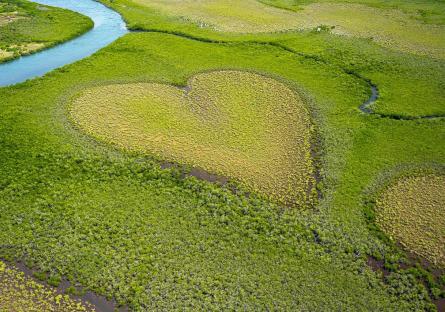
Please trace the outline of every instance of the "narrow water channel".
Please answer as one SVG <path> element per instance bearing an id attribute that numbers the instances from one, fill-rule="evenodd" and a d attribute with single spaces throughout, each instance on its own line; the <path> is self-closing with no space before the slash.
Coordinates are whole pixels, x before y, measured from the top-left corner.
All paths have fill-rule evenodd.
<path id="1" fill-rule="evenodd" d="M 26 56 L 22 57 L 6 63 L 0 64 L 0 86 L 8 86 L 41 76 L 52 70 L 82 59 L 89 56 L 114 41 L 128 32 L 126 28 L 125 23 L 119 14 L 96 1 L 92 0 L 30 0 L 36 3 L 68 9 L 90 17 L 94 23 L 94 28 L 82 35 L 71 40 L 48 49 Z"/>

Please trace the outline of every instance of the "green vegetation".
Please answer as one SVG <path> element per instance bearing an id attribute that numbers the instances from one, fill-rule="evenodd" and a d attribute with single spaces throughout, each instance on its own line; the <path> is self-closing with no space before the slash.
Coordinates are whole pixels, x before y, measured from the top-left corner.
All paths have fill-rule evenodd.
<path id="1" fill-rule="evenodd" d="M 338 35 L 350 36 L 362 38 L 368 38 L 383 46 L 400 51 L 404 51 L 422 55 L 428 55 L 444 59 L 445 57 L 445 26 L 426 24 L 420 21 L 413 19 L 408 15 L 398 10 L 393 10 L 373 8 L 364 5 L 356 4 L 324 3 L 315 3 L 303 7 L 297 14 L 296 18 L 300 24 L 299 29 L 315 28 L 319 25 L 326 25 L 333 26 L 332 33 Z"/>
<path id="2" fill-rule="evenodd" d="M 0 155 L 2 162 L 0 169 L 0 258 L 25 260 L 30 266 L 51 277 L 65 276 L 71 281 L 128 305 L 134 311 L 159 310 L 219 310 L 223 309 L 318 311 L 435 311 L 432 301 L 444 295 L 444 284 L 420 267 L 401 269 L 404 253 L 378 233 L 364 204 L 367 190 L 382 173 L 405 167 L 440 166 L 445 158 L 443 142 L 445 135 L 444 118 L 417 118 L 445 115 L 445 62 L 441 59 L 386 49 L 370 40 L 334 35 L 327 30 L 270 34 L 230 34 L 199 26 L 193 21 L 160 14 L 155 10 L 127 0 L 102 1 L 122 12 L 133 29 L 157 31 L 131 33 L 90 57 L 34 80 L 0 90 Z M 318 190 L 322 195 L 315 208 L 289 208 L 235 183 L 222 186 L 188 176 L 187 168 L 160 169 L 165 158 L 196 165 L 208 160 L 208 170 L 217 171 L 225 148 L 234 136 L 219 133 L 224 114 L 229 114 L 245 136 L 238 146 L 248 149 L 255 144 L 268 144 L 270 137 L 255 143 L 248 140 L 260 134 L 253 131 L 264 129 L 264 110 L 254 111 L 235 104 L 241 99 L 258 99 L 258 85 L 262 88 L 275 88 L 260 104 L 267 112 L 276 101 L 275 95 L 288 94 L 294 97 L 273 108 L 289 108 L 280 125 L 274 118 L 265 121 L 278 130 L 271 138 L 296 129 L 303 133 L 287 133 L 285 139 L 302 136 L 295 144 L 277 142 L 299 153 L 308 152 L 307 147 L 298 151 L 299 142 L 308 142 L 308 114 L 313 128 L 311 142 L 319 148 L 312 156 L 320 161 Z M 188 142 L 209 144 L 215 132 L 221 140 L 213 163 L 206 157 L 195 163 L 199 150 L 180 157 L 153 152 L 154 147 L 175 147 L 170 139 L 182 140 L 175 154 Z M 128 147 L 135 129 L 144 136 L 151 131 L 171 135 L 160 144 L 152 141 L 149 146 Z M 370 96 L 369 79 L 378 86 L 380 97 L 371 108 L 381 115 L 361 113 L 358 108 Z M 384 279 L 366 265 L 369 254 L 382 261 L 389 273 Z M 209 99 L 215 88 L 217 108 L 193 98 L 193 94 Z M 405 1 L 399 6 L 407 14 L 413 14 L 418 2 Z M 133 124 L 127 127 L 130 136 L 115 126 L 122 124 L 122 116 L 130 116 Z M 380 1 L 379 9 L 398 6 L 401 1 Z M 284 155 L 269 147 L 260 153 Z M 242 79 L 229 79 L 223 74 L 244 75 Z M 432 0 L 425 8 L 444 7 Z M 290 124 L 291 118 L 303 118 L 302 124 Z M 233 171 L 241 181 L 249 173 Z M 192 114 L 191 108 L 212 110 Z M 111 120 L 112 129 L 105 129 L 104 121 Z M 209 133 L 197 127 L 199 119 Z M 296 163 L 307 170 L 308 161 Z M 225 97 L 234 94 L 238 96 L 225 102 Z M 441 21 L 441 14 L 428 22 Z M 226 166 L 234 171 L 233 162 Z M 417 120 L 396 120 L 401 117 Z"/>
<path id="3" fill-rule="evenodd" d="M 389 51 L 363 40 L 354 40 L 332 36 L 326 33 L 317 34 L 309 33 L 277 41 L 282 45 L 300 53 L 311 56 L 342 68 L 349 72 L 355 73 L 371 81 L 379 87 L 379 98 L 371 107 L 375 113 L 396 118 L 414 118 L 422 116 L 445 116 L 445 62 L 423 57 Z"/>
<path id="4" fill-rule="evenodd" d="M 383 9 L 355 3 L 314 3 L 301 6 L 299 10 L 292 10 L 292 4 L 279 4 L 268 6 L 254 0 L 237 1 L 229 0 L 184 1 L 168 0 L 158 0 L 154 1 L 142 0 L 124 0 L 112 1 L 102 0 L 121 12 L 130 23 L 130 27 L 149 30 L 156 29 L 172 29 L 173 24 L 176 31 L 201 33 L 211 33 L 216 30 L 231 33 L 251 33 L 314 29 L 318 31 L 328 29 L 334 34 L 369 39 L 383 46 L 399 51 L 431 56 L 445 59 L 445 25 L 428 24 L 421 20 L 422 11 L 418 10 L 414 13 L 406 13 L 397 9 Z M 290 5 L 291 10 L 284 10 L 279 8 L 289 8 Z"/>
<path id="5" fill-rule="evenodd" d="M 5 61 L 49 47 L 77 36 L 85 32 L 94 26 L 92 21 L 88 18 L 80 14 L 66 10 L 37 4 L 22 0 L 0 0 L 0 63 Z"/>
<path id="6" fill-rule="evenodd" d="M 74 119 L 78 125 L 90 134 L 104 141 L 115 144 L 127 150 L 142 151 L 160 158 L 187 164 L 243 181 L 253 190 L 259 190 L 285 203 L 299 203 L 304 205 L 308 199 L 307 193 L 314 184 L 311 156 L 311 125 L 308 111 L 300 97 L 292 90 L 281 82 L 254 73 L 231 71 L 222 71 L 196 75 L 188 83 L 185 89 L 154 83 L 139 83 L 102 86 L 86 90 L 74 100 L 71 111 Z"/>
<path id="7" fill-rule="evenodd" d="M 45 286 L 24 275 L 24 273 L 12 267 L 7 266 L 4 262 L 0 261 L 0 311 L 30 312 L 53 311 L 81 312 L 82 311 L 95 311 L 93 308 L 69 297 L 69 296 L 56 293 L 53 289 Z"/>
<path id="8" fill-rule="evenodd" d="M 445 116 L 445 96 L 444 92 L 445 70 L 445 61 L 385 49 L 365 39 L 358 39 L 341 36 L 333 36 L 329 33 L 313 31 L 292 33 L 245 35 L 229 33 L 219 33 L 206 28 L 200 28 L 193 24 L 166 17 L 149 8 L 136 5 L 128 0 L 121 0 L 110 2 L 103 0 L 104 3 L 114 8 L 123 15 L 131 29 L 163 32 L 176 34 L 205 41 L 218 42 L 234 42 L 245 41 L 258 44 L 262 46 L 266 45 L 279 46 L 300 56 L 304 56 L 319 62 L 337 66 L 348 72 L 355 73 L 370 80 L 379 87 L 380 99 L 371 107 L 375 112 L 381 114 L 398 118 L 415 118 L 419 116 Z M 437 4 L 434 0 L 422 5 L 436 12 Z M 398 7 L 399 3 L 395 1 L 392 6 Z M 406 1 L 402 8 L 409 7 Z M 421 5 L 412 5 L 420 10 Z M 441 16 L 445 16 L 440 9 Z"/>
<path id="9" fill-rule="evenodd" d="M 436 265 L 445 266 L 445 176 L 428 175 L 420 177 L 410 177 L 399 180 L 396 184 L 387 189 L 377 203 L 377 222 L 384 230 L 389 235 L 400 243 L 409 250 L 427 259 Z"/>
<path id="10" fill-rule="evenodd" d="M 247 43 L 224 45 L 206 43 L 164 34 L 137 33 L 127 35 L 92 57 L 54 72 L 40 79 L 0 90 L 3 99 L 1 139 L 3 164 L 1 174 L 3 183 L 0 202 L 3 209 L 1 240 L 14 248 L 2 249 L 2 257 L 25 258 L 40 270 L 64 276 L 100 293 L 115 297 L 121 303 L 127 302 L 135 309 L 195 307 L 205 309 L 220 307 L 270 307 L 304 309 L 425 309 L 430 305 L 425 289 L 412 286 L 406 300 L 396 298 L 397 290 L 383 284 L 366 266 L 366 253 L 385 253 L 385 246 L 368 232 L 361 210 L 361 192 L 379 172 L 403 162 L 440 161 L 445 155 L 436 135 L 444 129 L 440 119 L 409 122 L 378 118 L 360 113 L 357 108 L 368 96 L 368 87 L 360 80 L 345 73 L 337 67 L 286 52 L 279 48 Z M 314 109 L 325 149 L 323 158 L 324 198 L 316 210 L 280 208 L 251 194 L 251 200 L 224 188 L 191 178 L 183 179 L 176 169 L 161 170 L 157 162 L 139 153 L 122 153 L 82 135 L 65 119 L 66 107 L 82 90 L 91 90 L 92 86 L 145 81 L 184 86 L 196 73 L 225 69 L 253 69 L 282 77 L 296 84 L 318 104 Z M 407 287 L 411 279 L 390 285 Z M 314 278 L 325 282 L 313 284 Z"/>
<path id="11" fill-rule="evenodd" d="M 412 0 L 408 1 L 404 0 L 393 0 L 389 1 L 385 0 L 339 0 L 335 1 L 329 0 L 258 0 L 262 3 L 276 7 L 293 11 L 303 10 L 305 5 L 317 3 L 331 3 L 354 4 L 360 4 L 381 9 L 397 9 L 402 11 L 407 14 L 411 15 L 411 18 L 423 21 L 424 23 L 443 25 L 445 24 L 445 17 L 443 14 L 443 1 L 421 0 Z"/>

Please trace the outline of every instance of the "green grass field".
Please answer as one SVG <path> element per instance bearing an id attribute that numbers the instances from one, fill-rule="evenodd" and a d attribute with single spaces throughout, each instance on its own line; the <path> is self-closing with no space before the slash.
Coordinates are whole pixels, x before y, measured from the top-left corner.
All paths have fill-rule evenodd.
<path id="1" fill-rule="evenodd" d="M 3 161 L 0 170 L 0 258 L 11 261 L 20 260 L 49 276 L 63 276 L 136 311 L 157 310 L 203 310 L 382 311 L 433 311 L 445 295 L 445 267 L 437 260 L 435 266 L 422 267 L 422 258 L 440 252 L 441 244 L 429 239 L 414 260 L 405 250 L 414 251 L 380 221 L 387 206 L 406 209 L 409 205 L 391 205 L 392 196 L 405 201 L 405 191 L 397 186 L 399 175 L 416 182 L 417 173 L 428 174 L 434 167 L 435 177 L 444 174 L 445 61 L 436 55 L 391 47 L 359 36 L 337 36 L 329 30 L 246 34 L 198 26 L 193 18 L 177 18 L 177 8 L 162 14 L 140 1 L 103 1 L 123 14 L 130 27 L 143 31 L 130 33 L 87 59 L 54 71 L 40 78 L 0 90 L 0 156 Z M 399 10 L 423 27 L 442 26 L 444 5 L 434 1 L 367 1 L 353 2 L 369 6 L 364 10 Z M 193 165 L 233 179 L 224 186 L 189 176 Z M 287 8 L 288 14 L 298 14 L 314 1 L 268 0 L 261 5 Z M 379 97 L 368 114 L 358 108 L 371 96 L 370 82 L 378 87 Z M 277 189 L 280 198 L 297 198 L 298 206 L 283 205 L 273 194 Z M 420 217 L 432 215 L 420 212 L 421 203 L 435 202 L 423 191 L 423 202 L 414 204 Z M 370 259 L 381 261 L 385 275 L 368 266 Z M 304 192 L 312 179 L 317 178 L 316 191 Z M 180 165 L 164 169 L 165 161 L 175 162 Z M 442 187 L 432 179 L 426 188 Z M 417 214 L 408 214 L 414 224 L 418 224 Z M 417 12 L 421 6 L 426 10 L 425 16 Z M 435 206 L 443 214 L 443 205 Z M 419 228 L 419 235 L 429 235 Z M 303 194 L 312 200 L 301 200 Z"/>
<path id="2" fill-rule="evenodd" d="M 40 5 L 22 0 L 4 0 L 0 2 L 0 63 L 9 60 L 49 47 L 68 40 L 81 34 L 93 27 L 93 23 L 89 18 L 77 13 L 62 9 Z"/>

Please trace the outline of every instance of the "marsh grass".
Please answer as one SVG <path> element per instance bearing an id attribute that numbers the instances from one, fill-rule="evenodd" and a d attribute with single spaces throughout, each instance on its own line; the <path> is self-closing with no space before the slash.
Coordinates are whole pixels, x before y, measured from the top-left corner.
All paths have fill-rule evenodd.
<path id="1" fill-rule="evenodd" d="M 445 58 L 445 26 L 425 24 L 420 21 L 413 19 L 408 15 L 399 10 L 393 9 L 380 9 L 358 4 L 318 3 L 314 3 L 303 7 L 295 18 L 300 22 L 299 28 L 304 29 L 317 27 L 319 25 L 328 25 L 333 26 L 332 33 L 337 35 L 357 37 L 358 38 L 369 38 L 380 45 L 394 50 L 421 55 L 425 55 L 443 59 Z"/>
<path id="2" fill-rule="evenodd" d="M 298 35 L 293 35 L 278 41 L 278 43 L 304 55 L 315 56 L 327 63 L 338 66 L 346 70 L 357 74 L 369 80 L 378 87 L 379 97 L 376 103 L 372 104 L 371 109 L 375 112 L 384 116 L 397 117 L 409 119 L 425 116 L 445 116 L 445 96 L 444 92 L 445 70 L 445 61 L 396 52 L 382 48 L 368 41 L 334 36 L 324 33 L 303 33 Z"/>
<path id="3" fill-rule="evenodd" d="M 310 201 L 311 188 L 314 184 L 311 154 L 311 138 L 313 131 L 308 110 L 302 98 L 294 91 L 279 81 L 254 73 L 234 71 L 219 71 L 199 74 L 190 79 L 187 86 L 182 90 L 170 85 L 142 83 L 111 85 L 85 90 L 72 102 L 71 113 L 76 123 L 88 133 L 100 139 L 128 150 L 134 150 L 156 155 L 169 161 L 184 163 L 239 180 L 246 184 L 252 190 L 262 192 L 283 203 L 303 205 Z"/>
<path id="4" fill-rule="evenodd" d="M 184 37 L 207 42 L 233 44 L 241 41 L 255 43 L 261 46 L 271 45 L 276 47 L 280 47 L 288 52 L 340 67 L 344 70 L 355 73 L 369 80 L 378 87 L 380 95 L 379 99 L 371 108 L 375 113 L 394 118 L 410 119 L 408 118 L 445 116 L 445 98 L 444 94 L 445 68 L 445 61 L 437 58 L 432 58 L 427 55 L 417 55 L 399 50 L 385 48 L 369 38 L 360 38 L 352 36 L 335 36 L 331 32 L 295 31 L 261 34 L 241 34 L 217 32 L 207 28 L 200 28 L 193 24 L 167 17 L 157 13 L 154 9 L 123 0 L 111 2 L 104 0 L 102 2 L 119 11 L 124 17 L 130 29 L 174 34 Z M 399 8 L 408 19 L 406 22 L 409 28 L 413 19 L 416 23 L 425 23 L 411 16 L 423 8 L 435 16 L 445 16 L 440 4 L 429 1 L 424 1 L 420 4 L 416 2 L 402 2 L 394 0 L 390 3 L 370 0 L 366 2 L 365 10 L 386 10 Z M 431 32 L 425 31 L 420 37 L 428 37 Z M 437 25 L 431 27 L 444 27 L 438 20 Z M 391 35 L 396 35 L 392 32 L 387 31 Z"/>
<path id="5" fill-rule="evenodd" d="M 366 266 L 367 255 L 371 254 L 394 265 L 400 254 L 371 231 L 364 215 L 363 192 L 378 175 L 404 163 L 417 166 L 430 162 L 442 163 L 445 158 L 443 119 L 396 120 L 361 113 L 358 108 L 369 96 L 369 85 L 343 69 L 351 70 L 378 82 L 381 97 L 373 109 L 414 116 L 430 112 L 443 112 L 443 61 L 383 49 L 369 40 L 336 36 L 323 32 L 236 35 L 213 31 L 187 21 L 165 16 L 129 1 L 116 1 L 106 3 L 123 12 L 132 29 L 153 30 L 166 33 L 130 33 L 87 59 L 51 72 L 44 77 L 0 90 L 0 154 L 2 161 L 0 168 L 0 240 L 12 248 L 0 248 L 0 257 L 25 260 L 45 272 L 64 276 L 96 292 L 111 297 L 135 310 L 210 310 L 214 309 L 359 311 L 366 310 L 397 311 L 435 311 L 427 292 L 412 271 L 401 272 L 396 268 L 383 280 Z M 138 82 L 185 86 L 189 77 L 208 71 L 220 71 L 225 69 L 254 70 L 299 85 L 298 94 L 311 99 L 309 105 L 321 144 L 320 189 L 324 195 L 315 209 L 289 209 L 264 198 L 253 192 L 247 197 L 216 185 L 181 175 L 175 168 L 161 169 L 161 162 L 136 152 L 124 152 L 90 138 L 66 120 L 64 113 L 71 93 L 109 84 Z"/>
<path id="6" fill-rule="evenodd" d="M 403 122 L 361 114 L 357 108 L 368 96 L 368 86 L 335 66 L 284 51 L 277 47 L 259 45 L 255 43 L 213 44 L 160 33 L 134 33 L 125 36 L 90 58 L 55 71 L 42 78 L 0 90 L 2 104 L 0 129 L 2 166 L 0 172 L 2 178 L 0 202 L 2 211 L 0 239 L 14 248 L 0 249 L 0 256 L 10 259 L 23 259 L 46 272 L 64 276 L 98 293 L 112 297 L 135 310 L 166 309 L 259 308 L 349 310 L 371 309 L 392 310 L 427 309 L 430 305 L 425 289 L 415 284 L 415 278 L 406 280 L 395 275 L 390 286 L 386 286 L 366 266 L 366 254 L 371 252 L 390 257 L 386 246 L 368 231 L 361 208 L 361 192 L 377 174 L 401 162 L 420 162 L 443 159 L 443 151 L 435 136 L 442 128 L 440 120 Z M 316 209 L 289 209 L 265 199 L 253 192 L 247 197 L 222 187 L 190 177 L 184 178 L 175 168 L 161 169 L 160 162 L 141 154 L 118 151 L 107 144 L 97 143 L 64 119 L 65 106 L 80 92 L 111 84 L 140 82 L 185 86 L 189 78 L 203 72 L 217 72 L 225 69 L 254 70 L 299 85 L 298 94 L 311 99 L 308 104 L 322 141 L 320 190 L 325 194 Z M 396 296 L 404 290 L 404 298 Z"/>

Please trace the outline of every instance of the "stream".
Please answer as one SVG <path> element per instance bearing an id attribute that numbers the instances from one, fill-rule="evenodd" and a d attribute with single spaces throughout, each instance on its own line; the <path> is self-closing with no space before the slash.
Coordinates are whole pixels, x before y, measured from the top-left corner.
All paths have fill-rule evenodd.
<path id="1" fill-rule="evenodd" d="M 128 32 L 125 23 L 120 15 L 111 9 L 96 1 L 90 0 L 30 0 L 39 4 L 63 8 L 80 13 L 92 19 L 94 23 L 94 28 L 82 35 L 68 41 L 47 49 L 1 64 L 0 65 L 0 86 L 7 86 L 22 82 L 32 78 L 39 77 L 55 69 L 82 59 L 91 55 L 100 49 L 108 45 Z"/>

